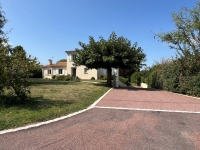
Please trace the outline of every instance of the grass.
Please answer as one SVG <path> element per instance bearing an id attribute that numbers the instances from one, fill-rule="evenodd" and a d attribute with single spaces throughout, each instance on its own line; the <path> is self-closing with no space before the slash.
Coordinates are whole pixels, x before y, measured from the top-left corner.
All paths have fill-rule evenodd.
<path id="1" fill-rule="evenodd" d="M 10 107 L 6 106 L 0 106 L 0 130 L 3 130 L 17 127 L 33 123 L 44 121 L 65 115 L 88 107 L 108 90 L 110 88 L 103 85 L 84 82 L 72 82 L 60 81 L 44 79 L 33 79 L 33 82 L 31 86 L 31 99 L 33 100 L 28 103 L 23 105 L 11 106 Z"/>

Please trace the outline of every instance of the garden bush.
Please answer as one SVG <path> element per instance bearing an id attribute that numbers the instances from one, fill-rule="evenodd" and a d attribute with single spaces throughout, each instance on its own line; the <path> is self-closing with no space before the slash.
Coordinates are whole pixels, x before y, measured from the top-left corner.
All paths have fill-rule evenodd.
<path id="1" fill-rule="evenodd" d="M 90 80 L 95 80 L 94 76 L 93 78 L 92 76 Z"/>
<path id="2" fill-rule="evenodd" d="M 71 80 L 71 81 L 78 82 L 82 81 L 81 80 L 78 76 L 74 77 L 72 75 Z"/>
<path id="3" fill-rule="evenodd" d="M 52 75 L 52 79 L 55 79 L 56 77 L 56 75 Z"/>
<path id="4" fill-rule="evenodd" d="M 67 74 L 65 80 L 66 81 L 70 81 L 71 79 L 71 75 Z"/>
<path id="5" fill-rule="evenodd" d="M 128 86 L 132 84 L 130 83 L 128 78 L 125 78 L 121 76 L 119 76 L 119 79 L 120 81 Z"/>
<path id="6" fill-rule="evenodd" d="M 66 76 L 64 75 L 58 75 L 60 76 L 56 76 L 56 80 L 62 81 L 66 81 Z"/>
<path id="7" fill-rule="evenodd" d="M 104 75 L 100 75 L 99 79 L 103 79 L 104 77 Z"/>

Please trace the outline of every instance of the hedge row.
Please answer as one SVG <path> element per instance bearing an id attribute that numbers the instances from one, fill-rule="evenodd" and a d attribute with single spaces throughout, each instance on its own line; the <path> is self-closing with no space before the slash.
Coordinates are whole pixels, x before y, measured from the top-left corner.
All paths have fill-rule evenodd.
<path id="1" fill-rule="evenodd" d="M 200 69 L 195 69 L 199 66 L 189 67 L 184 67 L 185 64 L 181 64 L 181 63 L 180 59 L 169 59 L 167 60 L 163 60 L 152 67 L 142 71 L 138 73 L 134 73 L 131 78 L 133 83 L 137 82 L 138 76 L 142 78 L 140 79 L 142 80 L 148 84 L 148 87 L 164 90 L 168 91 L 172 91 L 172 92 L 184 94 L 196 96 L 200 96 Z"/>

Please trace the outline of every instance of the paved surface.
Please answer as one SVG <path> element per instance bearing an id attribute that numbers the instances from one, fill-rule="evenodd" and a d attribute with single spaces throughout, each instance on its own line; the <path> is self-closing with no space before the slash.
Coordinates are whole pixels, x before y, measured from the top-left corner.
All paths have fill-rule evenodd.
<path id="1" fill-rule="evenodd" d="M 93 108 L 85 112 L 67 119 L 50 124 L 17 132 L 0 135 L 0 150 L 25 149 L 70 149 L 74 150 L 78 149 L 85 150 L 101 149 L 110 150 L 114 149 L 125 150 L 150 150 L 154 149 L 157 150 L 200 150 L 200 114 L 194 113 L 161 112 L 129 110 L 108 109 L 102 108 Z M 173 109 L 192 111 L 199 111 L 200 100 L 189 98 L 179 95 L 173 94 L 168 92 L 140 90 L 139 91 L 123 89 L 116 89 L 109 91 L 111 92 L 96 105 L 100 107 L 104 106 L 132 108 L 137 107 L 163 109 L 172 108 Z M 183 105 L 181 102 L 182 99 Z"/>
<path id="2" fill-rule="evenodd" d="M 150 89 L 141 89 L 134 88 L 132 89 L 112 89 L 97 105 L 97 106 L 116 107 L 132 108 L 151 109 L 168 110 L 189 111 L 200 112 L 200 99 L 193 98 L 169 92 L 156 90 Z"/>

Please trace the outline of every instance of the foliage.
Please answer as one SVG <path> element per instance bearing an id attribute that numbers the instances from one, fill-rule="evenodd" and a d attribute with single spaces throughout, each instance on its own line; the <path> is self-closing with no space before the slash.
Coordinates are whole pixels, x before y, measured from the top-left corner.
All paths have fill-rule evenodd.
<path id="1" fill-rule="evenodd" d="M 66 81 L 66 76 L 64 75 L 58 75 L 60 76 L 56 76 L 56 80 L 61 81 Z"/>
<path id="2" fill-rule="evenodd" d="M 125 78 L 121 76 L 119 76 L 119 79 L 120 81 L 128 86 L 132 84 L 130 83 L 128 78 Z"/>
<path id="3" fill-rule="evenodd" d="M 198 2 L 196 6 L 191 10 L 186 7 L 182 8 L 180 12 L 172 14 L 173 20 L 177 29 L 173 31 L 166 33 L 162 33 L 154 35 L 159 38 L 163 42 L 168 43 L 170 48 L 176 50 L 177 54 L 175 58 L 166 60 L 163 60 L 155 65 L 150 69 L 149 69 L 147 81 L 149 86 L 155 88 L 175 92 L 196 96 L 200 96 L 200 86 L 199 82 L 200 76 L 199 78 L 200 72 L 200 32 L 200 2 Z"/>
<path id="4" fill-rule="evenodd" d="M 65 80 L 66 81 L 70 81 L 72 77 L 71 76 L 70 74 L 67 74 Z"/>
<path id="5" fill-rule="evenodd" d="M 162 61 L 160 62 L 158 62 L 153 66 L 147 70 L 147 77 L 145 76 L 148 86 L 152 88 L 155 88 L 168 91 L 190 95 L 196 96 L 200 96 L 200 72 L 199 70 L 196 74 L 198 75 L 191 76 L 187 76 L 182 73 L 179 67 L 179 61 L 176 59 L 162 59 Z M 142 79 L 144 76 L 142 73 L 141 75 Z"/>
<path id="6" fill-rule="evenodd" d="M 164 42 L 168 43 L 170 48 L 173 49 L 177 50 L 178 56 L 177 54 L 176 60 L 179 61 L 179 66 L 180 70 L 184 76 L 196 75 L 200 69 L 200 17 L 200 2 L 198 2 L 196 6 L 192 9 L 191 10 L 185 7 L 181 9 L 181 11 L 176 13 L 176 12 L 172 13 L 173 21 L 174 22 L 177 29 L 173 31 L 166 33 L 162 33 L 154 35 L 159 38 L 163 42 Z"/>
<path id="7" fill-rule="evenodd" d="M 61 60 L 57 61 L 58 62 L 67 62 L 67 59 L 59 59 Z"/>
<path id="8" fill-rule="evenodd" d="M 76 77 L 72 77 L 72 81 L 76 82 L 80 82 L 81 80 L 77 75 Z"/>
<path id="9" fill-rule="evenodd" d="M 141 72 L 136 72 L 132 74 L 131 77 L 131 83 L 133 83 L 137 84 L 139 77 L 141 77 Z"/>
<path id="10" fill-rule="evenodd" d="M 104 77 L 104 75 L 100 75 L 99 79 L 103 79 Z"/>
<path id="11" fill-rule="evenodd" d="M 78 76 L 74 77 L 68 74 L 69 75 L 57 75 L 55 79 L 61 81 L 71 81 L 80 82 L 81 80 Z"/>
<path id="12" fill-rule="evenodd" d="M 1 70 L 0 77 L 0 88 L 1 92 L 0 94 L 1 98 L 3 97 L 9 101 L 15 99 L 16 102 L 22 103 L 26 102 L 29 98 L 30 91 L 28 87 L 29 87 L 29 76 L 31 75 L 30 71 L 32 67 L 36 64 L 37 64 L 37 59 L 35 58 L 31 58 L 31 56 L 26 56 L 26 53 L 22 46 L 16 46 L 15 48 L 11 48 L 9 45 L 5 46 L 1 44 L 0 47 L 0 56 L 1 62 L 0 66 Z"/>
<path id="13" fill-rule="evenodd" d="M 95 80 L 94 76 L 93 78 L 92 76 L 90 80 Z"/>
<path id="14" fill-rule="evenodd" d="M 6 103 L 11 105 L 13 104 L 20 103 L 24 103 L 29 100 L 29 96 L 30 92 L 29 87 L 29 81 L 28 79 L 31 74 L 30 71 L 36 64 L 37 66 L 37 59 L 30 56 L 31 55 L 27 56 L 25 51 L 22 46 L 17 46 L 13 48 L 8 44 L 8 39 L 2 29 L 7 21 L 4 16 L 4 12 L 1 9 L 1 5 L 0 8 L 0 63 L 0 100 L 4 100 L 1 102 Z"/>
<path id="15" fill-rule="evenodd" d="M 56 79 L 56 75 L 52 75 L 52 79 Z"/>
<path id="16" fill-rule="evenodd" d="M 3 10 L 2 9 L 1 4 L 0 6 L 0 43 L 2 44 L 7 41 L 4 31 L 2 30 L 4 26 L 7 22 L 7 20 L 4 15 L 5 14 Z"/>
<path id="17" fill-rule="evenodd" d="M 114 31 L 107 40 L 105 40 L 101 35 L 99 41 L 95 41 L 93 37 L 89 36 L 89 44 L 87 44 L 80 42 L 79 43 L 82 49 L 76 49 L 76 50 L 78 54 L 74 62 L 76 66 L 83 65 L 90 69 L 96 69 L 103 68 L 107 69 L 107 85 L 111 86 L 111 68 L 120 68 L 132 70 L 138 70 L 138 68 L 140 68 L 142 64 L 145 60 L 146 55 L 144 54 L 142 49 L 141 47 L 137 47 L 137 43 L 131 44 L 130 40 L 127 39 L 122 36 L 118 38 Z"/>
<path id="18" fill-rule="evenodd" d="M 42 78 L 42 70 L 41 66 L 36 64 L 36 65 L 31 68 L 30 69 L 29 71 L 31 75 L 28 77 L 33 78 Z"/>

